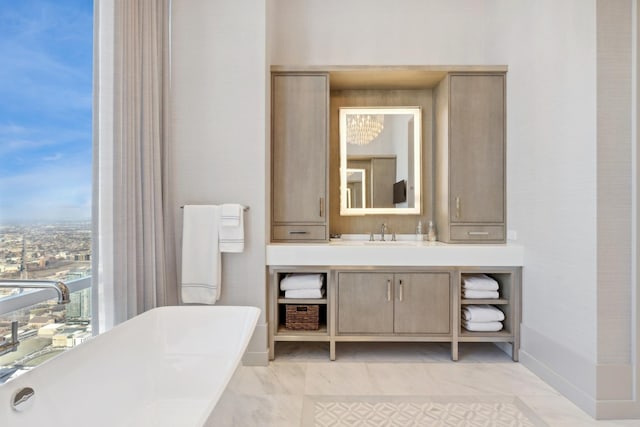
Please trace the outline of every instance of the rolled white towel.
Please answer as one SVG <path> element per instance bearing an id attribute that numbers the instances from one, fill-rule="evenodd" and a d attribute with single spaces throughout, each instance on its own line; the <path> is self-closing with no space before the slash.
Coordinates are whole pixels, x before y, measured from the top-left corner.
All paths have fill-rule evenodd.
<path id="1" fill-rule="evenodd" d="M 464 289 L 474 290 L 495 291 L 499 290 L 499 285 L 497 281 L 489 276 L 485 274 L 462 274 L 462 285 Z"/>
<path id="2" fill-rule="evenodd" d="M 323 298 L 325 292 L 324 287 L 320 289 L 301 289 L 289 290 L 285 291 L 285 298 L 311 299 Z"/>
<path id="3" fill-rule="evenodd" d="M 498 299 L 499 295 L 498 291 L 471 290 L 463 289 L 462 293 L 464 298 L 471 299 Z"/>
<path id="4" fill-rule="evenodd" d="M 503 326 L 502 322 L 475 322 L 463 321 L 462 326 L 469 331 L 478 332 L 496 332 L 502 330 Z"/>
<path id="5" fill-rule="evenodd" d="M 463 308 L 462 313 L 463 319 L 467 321 L 478 322 L 486 322 L 503 321 L 505 317 L 504 313 L 496 307 L 489 305 L 468 305 Z"/>
<path id="6" fill-rule="evenodd" d="M 324 276 L 321 274 L 291 274 L 282 279 L 280 283 L 280 289 L 286 291 L 290 290 L 309 289 L 319 289 L 323 286 Z"/>

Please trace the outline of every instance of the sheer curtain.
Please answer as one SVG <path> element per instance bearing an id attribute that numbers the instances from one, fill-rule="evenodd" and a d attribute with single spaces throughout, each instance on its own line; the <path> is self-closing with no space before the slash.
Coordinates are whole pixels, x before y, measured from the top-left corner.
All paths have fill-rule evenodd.
<path id="1" fill-rule="evenodd" d="M 101 332 L 140 313 L 157 306 L 178 304 L 171 197 L 168 193 L 169 171 L 168 153 L 169 35 L 169 0 L 107 0 L 96 2 L 94 155 L 93 246 L 93 267 L 94 323 Z"/>

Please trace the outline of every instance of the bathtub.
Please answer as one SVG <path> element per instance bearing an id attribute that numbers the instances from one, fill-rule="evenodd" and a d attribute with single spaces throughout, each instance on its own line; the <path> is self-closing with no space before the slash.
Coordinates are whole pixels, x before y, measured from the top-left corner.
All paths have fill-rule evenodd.
<path id="1" fill-rule="evenodd" d="M 0 386 L 0 426 L 142 426 L 202 426 L 215 406 L 237 366 L 253 333 L 260 310 L 253 307 L 207 306 L 179 306 L 153 309 L 117 326 L 111 330 L 56 357 Z M 16 392 L 27 387 L 33 388 L 34 394 L 19 412 L 12 408 L 11 399 Z"/>

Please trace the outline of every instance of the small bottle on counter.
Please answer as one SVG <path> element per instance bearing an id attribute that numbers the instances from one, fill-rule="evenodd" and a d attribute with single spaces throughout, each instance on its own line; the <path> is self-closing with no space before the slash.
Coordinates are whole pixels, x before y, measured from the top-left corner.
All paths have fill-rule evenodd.
<path id="1" fill-rule="evenodd" d="M 429 221 L 427 233 L 427 240 L 430 242 L 435 242 L 437 238 L 436 235 L 435 225 L 434 225 L 433 221 Z"/>
<path id="2" fill-rule="evenodd" d="M 422 223 L 421 221 L 418 221 L 418 223 L 416 227 L 416 239 L 417 241 L 421 241 L 423 240 Z"/>

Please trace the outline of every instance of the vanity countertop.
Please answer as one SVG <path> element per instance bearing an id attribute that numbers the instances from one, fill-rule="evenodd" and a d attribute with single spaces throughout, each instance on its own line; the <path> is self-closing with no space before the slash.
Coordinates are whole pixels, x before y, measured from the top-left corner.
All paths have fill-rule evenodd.
<path id="1" fill-rule="evenodd" d="M 358 240 L 339 240 L 326 243 L 275 243 L 267 245 L 266 256 L 266 264 L 274 266 L 427 266 L 498 266 L 513 267 L 524 266 L 524 247 L 513 243 L 501 244 L 448 244 L 436 242 L 402 240 L 395 242 L 373 242 Z"/>

